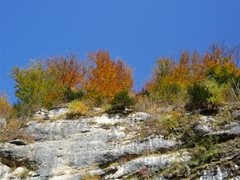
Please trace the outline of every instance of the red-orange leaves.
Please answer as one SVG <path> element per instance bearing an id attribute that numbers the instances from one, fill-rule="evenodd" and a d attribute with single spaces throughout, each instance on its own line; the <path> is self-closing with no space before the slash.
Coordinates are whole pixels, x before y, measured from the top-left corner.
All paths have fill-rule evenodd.
<path id="1" fill-rule="evenodd" d="M 158 100 L 163 101 L 167 100 L 169 102 L 175 94 L 176 99 L 179 99 L 180 94 L 184 94 L 188 89 L 194 85 L 198 85 L 207 80 L 213 81 L 210 83 L 217 83 L 217 86 L 223 86 L 227 87 L 232 86 L 234 87 L 231 89 L 235 89 L 239 86 L 240 80 L 240 71 L 234 58 L 238 52 L 220 49 L 216 45 L 210 53 L 205 53 L 202 58 L 199 54 L 195 52 L 190 56 L 188 52 L 182 52 L 179 62 L 175 62 L 170 59 L 162 58 L 156 62 L 157 64 L 154 69 L 154 78 L 147 84 L 146 88 L 152 97 Z M 211 101 L 216 102 L 215 99 Z"/>
<path id="2" fill-rule="evenodd" d="M 181 56 L 179 64 L 177 65 L 176 66 L 171 73 L 167 78 L 166 80 L 171 84 L 173 83 L 176 84 L 181 87 L 185 88 L 190 82 L 189 83 L 190 75 L 190 63 L 189 65 L 190 58 L 189 54 L 187 52 L 183 52 Z"/>
<path id="3" fill-rule="evenodd" d="M 99 52 L 89 54 L 89 65 L 87 69 L 88 75 L 85 82 L 85 88 L 87 91 L 89 96 L 100 100 L 104 100 L 111 101 L 115 95 L 121 91 L 127 90 L 128 91 L 132 88 L 133 82 L 131 69 L 126 66 L 121 60 L 115 61 L 111 59 L 109 53 L 104 51 L 97 51 Z"/>
<path id="4" fill-rule="evenodd" d="M 74 55 L 71 55 L 67 57 L 59 57 L 51 58 L 47 60 L 47 69 L 46 71 L 56 79 L 56 82 L 60 85 L 68 88 L 72 88 L 76 89 L 79 84 L 82 83 L 84 72 L 84 70 L 83 63 L 77 59 Z"/>

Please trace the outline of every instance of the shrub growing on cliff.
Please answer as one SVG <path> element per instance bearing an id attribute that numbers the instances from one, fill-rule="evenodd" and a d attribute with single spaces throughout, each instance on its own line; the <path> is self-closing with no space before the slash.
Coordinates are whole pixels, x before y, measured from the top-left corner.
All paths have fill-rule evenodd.
<path id="1" fill-rule="evenodd" d="M 69 105 L 69 112 L 67 116 L 69 117 L 67 118 L 71 118 L 87 115 L 89 112 L 89 108 L 82 102 L 78 100 L 76 100 L 72 101 Z"/>
<path id="2" fill-rule="evenodd" d="M 134 99 L 132 98 L 134 97 L 130 97 L 129 93 L 126 91 L 122 91 L 118 93 L 111 102 L 111 106 L 110 111 L 123 111 L 126 109 L 124 108 L 129 108 L 136 103 Z"/>
<path id="3" fill-rule="evenodd" d="M 188 105 L 190 109 L 191 106 L 194 110 L 195 109 L 201 108 L 207 105 L 208 103 L 208 98 L 212 97 L 211 96 L 211 94 L 207 88 L 207 87 L 202 84 L 194 84 L 190 86 L 189 85 L 188 91 L 188 95 L 189 93 L 190 101 Z"/>
<path id="4" fill-rule="evenodd" d="M 194 84 L 190 86 L 189 86 L 188 90 L 189 98 L 189 102 L 188 107 L 191 108 L 196 109 L 206 107 L 216 107 L 222 105 L 225 101 L 226 92 L 229 88 L 228 84 L 220 85 L 213 81 L 208 80 L 208 81 L 201 82 L 198 84 Z"/>
<path id="5" fill-rule="evenodd" d="M 81 90 L 76 90 L 72 89 L 69 87 L 67 88 L 65 88 L 64 95 L 65 100 L 66 102 L 70 102 L 74 100 L 81 100 L 83 98 L 84 94 L 85 93 Z"/>

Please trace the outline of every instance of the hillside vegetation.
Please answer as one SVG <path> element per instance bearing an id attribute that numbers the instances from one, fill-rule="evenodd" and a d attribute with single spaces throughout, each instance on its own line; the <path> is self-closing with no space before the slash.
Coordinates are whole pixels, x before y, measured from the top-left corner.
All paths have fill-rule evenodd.
<path id="1" fill-rule="evenodd" d="M 13 68 L 11 76 L 15 82 L 16 96 L 19 101 L 10 108 L 6 95 L 2 95 L 0 99 L 0 116 L 12 118 L 16 117 L 25 119 L 35 112 L 42 108 L 50 109 L 68 103 L 79 101 L 88 109 L 95 107 L 102 107 L 110 110 L 112 105 L 115 110 L 119 104 L 122 109 L 125 105 L 140 110 L 150 110 L 156 106 L 164 106 L 168 105 L 183 106 L 188 110 L 207 109 L 214 109 L 225 104 L 239 104 L 240 69 L 238 67 L 238 60 L 239 51 L 236 49 L 221 49 L 215 44 L 210 51 L 201 56 L 197 52 L 189 53 L 186 51 L 182 52 L 179 60 L 175 61 L 169 58 L 159 58 L 154 67 L 152 78 L 146 84 L 140 93 L 134 92 L 133 87 L 134 82 L 131 68 L 126 65 L 121 59 L 114 60 L 110 58 L 110 53 L 101 50 L 94 53 L 89 53 L 87 61 L 79 60 L 76 56 L 72 55 L 65 57 L 53 57 L 46 59 L 33 62 L 26 68 L 21 68 L 17 67 Z"/>
<path id="2" fill-rule="evenodd" d="M 183 51 L 178 61 L 168 58 L 159 58 L 154 66 L 151 79 L 146 83 L 141 92 L 135 92 L 133 88 L 134 82 L 131 68 L 119 59 L 112 59 L 109 53 L 101 50 L 90 54 L 86 60 L 79 60 L 76 56 L 72 55 L 65 57 L 54 57 L 33 62 L 26 68 L 13 67 L 11 76 L 15 82 L 16 95 L 18 102 L 12 106 L 8 102 L 6 93 L 0 96 L 0 178 L 25 179 L 143 179 L 227 179 L 240 179 L 240 172 L 240 70 L 238 66 L 239 51 L 235 49 L 223 49 L 216 46 L 211 47 L 211 51 L 201 55 L 196 52 L 190 53 Z"/>

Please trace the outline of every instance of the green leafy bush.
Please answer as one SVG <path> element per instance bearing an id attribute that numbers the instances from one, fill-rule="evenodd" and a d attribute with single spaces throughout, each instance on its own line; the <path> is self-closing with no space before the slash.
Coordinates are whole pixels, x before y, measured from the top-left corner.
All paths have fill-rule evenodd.
<path id="1" fill-rule="evenodd" d="M 134 99 L 129 95 L 128 91 L 122 91 L 118 93 L 114 98 L 111 103 L 111 106 L 110 111 L 114 111 L 116 110 L 123 111 L 126 109 L 124 108 L 129 108 L 136 103 Z"/>
<path id="2" fill-rule="evenodd" d="M 193 108 L 194 109 L 205 107 L 208 103 L 208 98 L 210 98 L 212 96 L 208 89 L 205 85 L 201 84 L 194 84 L 190 86 L 189 85 L 188 92 L 188 93 L 190 97 L 190 101 L 188 105 L 188 106 Z"/>
<path id="3" fill-rule="evenodd" d="M 84 92 L 80 90 L 74 90 L 68 87 L 66 89 L 65 87 L 64 93 L 64 97 L 66 102 L 70 102 L 74 100 L 81 100 L 84 95 Z"/>
<path id="4" fill-rule="evenodd" d="M 208 103 L 209 103 L 215 106 L 218 106 L 223 104 L 225 100 L 226 93 L 229 89 L 231 87 L 227 84 L 222 84 L 220 85 L 218 84 L 214 81 L 206 81 L 205 84 L 211 94 L 211 95 L 212 96 L 207 99 Z"/>
<path id="5" fill-rule="evenodd" d="M 161 95 L 161 98 L 166 102 L 169 104 L 171 104 L 175 102 L 179 99 L 180 99 L 180 98 L 182 91 L 180 86 L 174 83 L 164 83 L 163 86 L 163 91 Z"/>
<path id="6" fill-rule="evenodd" d="M 172 111 L 172 112 L 165 114 L 163 114 L 163 116 L 161 120 L 164 130 L 165 129 L 170 132 L 174 130 L 184 126 L 188 123 L 188 119 L 182 112 L 176 111 Z"/>
<path id="7" fill-rule="evenodd" d="M 161 82 L 158 86 L 157 85 L 154 89 L 150 94 L 154 101 L 157 102 L 161 102 L 165 103 L 170 104 L 176 103 L 177 101 L 181 101 L 185 95 L 184 91 L 183 90 L 178 84 L 174 83 Z"/>
<path id="8" fill-rule="evenodd" d="M 205 81 L 198 84 L 194 84 L 190 86 L 189 86 L 188 90 L 189 98 L 190 98 L 188 106 L 194 108 L 192 109 L 196 109 L 206 107 L 216 107 L 222 105 L 225 101 L 225 97 L 227 89 L 228 91 L 229 85 L 227 84 L 218 85 L 215 81 L 207 80 Z"/>

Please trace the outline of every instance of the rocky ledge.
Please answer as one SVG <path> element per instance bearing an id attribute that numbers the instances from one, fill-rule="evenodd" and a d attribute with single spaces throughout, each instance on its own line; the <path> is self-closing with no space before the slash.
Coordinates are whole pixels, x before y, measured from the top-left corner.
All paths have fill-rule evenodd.
<path id="1" fill-rule="evenodd" d="M 158 134 L 144 134 L 143 125 L 153 122 L 153 117 L 146 113 L 138 112 L 127 115 L 110 115 L 104 114 L 98 117 L 84 118 L 76 120 L 58 120 L 53 122 L 49 120 L 39 123 L 33 121 L 28 123 L 23 129 L 34 141 L 33 143 L 24 142 L 22 139 L 16 139 L 8 142 L 0 143 L 0 179 L 20 179 L 41 180 L 50 179 L 54 180 L 83 179 L 161 179 L 183 179 L 181 178 L 206 180 L 219 179 L 240 179 L 240 121 L 237 119 L 222 126 L 216 125 L 214 117 L 201 116 L 199 122 L 187 124 L 189 131 L 180 134 L 168 135 L 163 136 L 160 129 Z M 210 147 L 207 150 L 201 147 L 194 145 L 194 141 L 205 142 L 214 144 L 214 148 Z"/>

